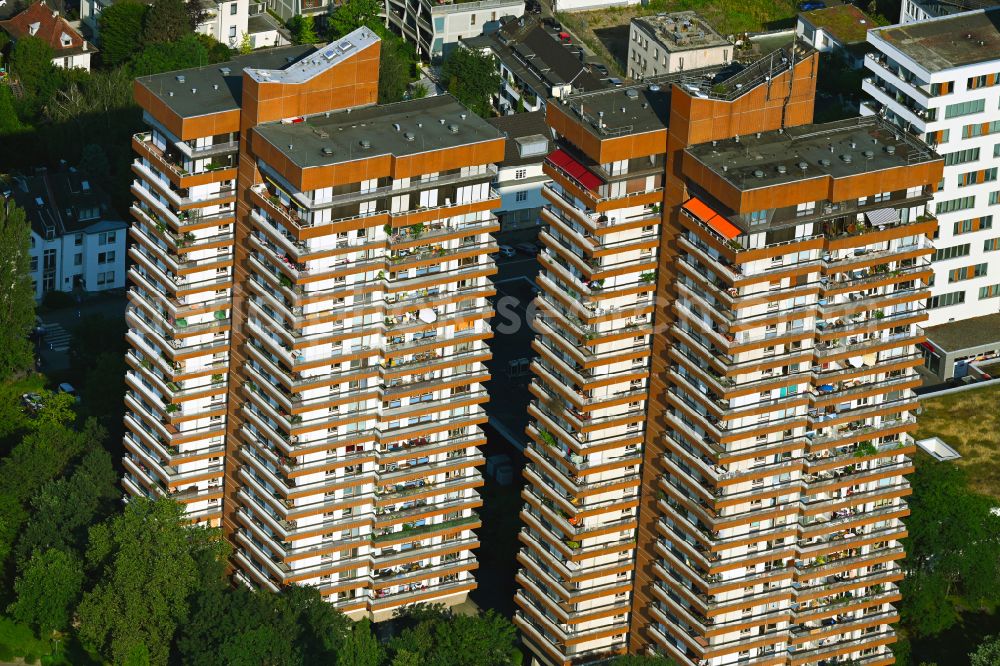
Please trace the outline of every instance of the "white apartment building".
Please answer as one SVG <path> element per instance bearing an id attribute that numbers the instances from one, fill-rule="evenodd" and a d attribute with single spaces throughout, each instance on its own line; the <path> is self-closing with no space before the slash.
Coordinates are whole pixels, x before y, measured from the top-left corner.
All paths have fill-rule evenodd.
<path id="1" fill-rule="evenodd" d="M 438 60 L 448 55 L 460 40 L 496 32 L 500 27 L 501 18 L 509 16 L 518 17 L 525 15 L 525 0 L 482 0 L 469 2 L 453 1 L 439 2 L 435 0 L 386 0 L 386 22 L 407 40 L 415 45 L 418 55 L 425 59 Z"/>
<path id="2" fill-rule="evenodd" d="M 870 99 L 862 104 L 862 114 L 880 114 L 905 131 L 921 136 L 945 158 L 944 175 L 930 208 L 940 221 L 933 259 L 934 277 L 928 306 L 930 328 L 998 312 L 1000 308 L 1000 76 L 1000 8 L 955 14 L 868 31 L 868 41 L 876 51 L 865 59 L 867 74 L 862 87 Z M 950 377 L 950 368 L 941 368 L 942 379 Z M 993 339 L 1000 339 L 1000 331 L 995 331 Z M 927 333 L 933 346 L 933 333 Z"/>
<path id="3" fill-rule="evenodd" d="M 658 75 L 724 64 L 731 60 L 735 46 L 720 35 L 702 18 L 693 11 L 685 11 L 633 18 L 630 25 L 628 60 L 628 76 L 636 80 Z"/>
<path id="4" fill-rule="evenodd" d="M 495 213 L 500 225 L 500 233 L 540 226 L 540 210 L 547 202 L 542 193 L 542 187 L 551 180 L 543 171 L 543 163 L 550 150 L 549 131 L 543 110 L 530 113 L 522 113 L 486 119 L 489 123 L 506 135 L 504 161 L 498 167 L 494 186 L 501 197 L 502 205 Z"/>
<path id="5" fill-rule="evenodd" d="M 921 21 L 977 9 L 985 9 L 997 5 L 993 0 L 902 0 L 899 21 L 903 24 Z"/>
<path id="6" fill-rule="evenodd" d="M 277 25 L 271 25 L 267 20 L 257 22 L 256 27 L 251 27 L 250 18 L 265 12 L 263 3 L 251 6 L 250 0 L 200 0 L 203 18 L 196 28 L 197 33 L 204 34 L 231 48 L 238 48 L 245 34 L 251 34 L 251 42 L 254 48 L 278 45 L 282 43 Z M 80 0 L 80 24 L 87 29 L 94 39 L 99 39 L 99 18 L 104 9 L 114 4 L 114 0 Z M 147 4 L 152 4 L 150 0 L 140 0 Z"/>
<path id="7" fill-rule="evenodd" d="M 48 291 L 70 292 L 74 290 L 101 291 L 125 287 L 126 224 L 109 205 L 104 194 L 94 188 L 83 173 L 69 170 L 55 173 L 40 172 L 36 175 L 15 178 L 10 195 L 18 206 L 24 210 L 31 226 L 30 265 L 36 300 L 41 300 Z"/>

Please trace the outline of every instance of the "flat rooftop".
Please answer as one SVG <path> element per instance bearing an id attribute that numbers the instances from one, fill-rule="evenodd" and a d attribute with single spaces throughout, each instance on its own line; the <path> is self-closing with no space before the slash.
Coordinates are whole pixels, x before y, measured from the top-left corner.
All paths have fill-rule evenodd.
<path id="1" fill-rule="evenodd" d="M 1000 313 L 996 313 L 924 328 L 924 332 L 930 342 L 935 346 L 947 352 L 954 352 L 992 345 L 1000 348 Z"/>
<path id="2" fill-rule="evenodd" d="M 315 52 L 315 48 L 307 45 L 298 45 L 260 50 L 247 55 L 239 56 L 229 61 L 200 67 L 140 77 L 136 79 L 169 108 L 182 117 L 194 117 L 239 109 L 242 97 L 242 73 L 245 68 L 279 70 L 286 67 Z"/>
<path id="3" fill-rule="evenodd" d="M 486 121 L 506 136 L 504 161 L 503 166 L 510 167 L 533 163 L 540 163 L 549 151 L 548 147 L 551 142 L 551 132 L 546 122 L 543 110 L 488 118 Z"/>
<path id="4" fill-rule="evenodd" d="M 878 26 L 871 18 L 856 6 L 851 4 L 843 4 L 821 9 L 803 12 L 799 16 L 815 28 L 820 28 L 831 35 L 841 43 L 845 45 L 861 43 L 865 42 L 868 30 Z"/>
<path id="5" fill-rule="evenodd" d="M 775 131 L 740 136 L 739 140 L 731 139 L 692 146 L 685 151 L 713 171 L 718 176 L 740 190 L 749 190 L 780 185 L 823 175 L 840 178 L 939 159 L 928 147 L 881 119 L 874 117 L 864 117 L 826 123 L 786 128 L 783 132 Z"/>
<path id="6" fill-rule="evenodd" d="M 301 84 L 356 54 L 362 50 L 380 41 L 379 37 L 367 27 L 361 27 L 312 53 L 278 69 L 274 69 L 263 66 L 246 66 L 246 70 L 255 81 L 294 84 Z"/>
<path id="7" fill-rule="evenodd" d="M 874 34 L 915 61 L 929 72 L 934 72 L 991 61 L 1000 60 L 1000 7 L 951 15 L 916 23 L 906 24 L 873 30 Z"/>
<path id="8" fill-rule="evenodd" d="M 664 49 L 670 52 L 677 52 L 727 46 L 731 46 L 730 42 L 715 31 L 703 18 L 693 11 L 683 11 L 633 18 L 632 21 L 654 36 Z"/>
<path id="9" fill-rule="evenodd" d="M 452 95 L 440 95 L 427 98 L 382 105 L 375 105 L 306 117 L 297 122 L 284 121 L 258 125 L 253 131 L 278 149 L 294 164 L 301 168 L 316 167 L 386 155 L 399 157 L 502 138 L 500 131 L 464 107 Z"/>

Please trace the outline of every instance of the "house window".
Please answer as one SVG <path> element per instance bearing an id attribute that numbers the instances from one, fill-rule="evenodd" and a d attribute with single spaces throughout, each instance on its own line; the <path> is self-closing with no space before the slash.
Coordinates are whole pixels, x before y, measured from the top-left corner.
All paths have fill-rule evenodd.
<path id="1" fill-rule="evenodd" d="M 74 266 L 81 266 L 83 263 L 83 254 L 81 253 L 76 253 L 74 256 Z"/>
<path id="2" fill-rule="evenodd" d="M 234 16 L 238 14 L 238 3 L 233 2 L 235 3 L 231 3 L 230 8 L 230 15 Z"/>
<path id="3" fill-rule="evenodd" d="M 116 240 L 116 231 L 111 231 L 109 232 L 101 232 L 98 237 L 99 245 L 107 245 L 114 244 Z M 77 243 L 78 245 L 81 243 Z"/>
<path id="4" fill-rule="evenodd" d="M 475 26 L 476 24 L 476 17 L 475 13 L 471 13 L 473 14 L 470 14 L 470 26 Z"/>
<path id="5" fill-rule="evenodd" d="M 35 273 L 38 269 L 38 257 L 33 255 L 30 259 L 30 271 Z"/>
<path id="6" fill-rule="evenodd" d="M 945 109 L 945 119 L 983 112 L 985 108 L 985 99 L 979 99 L 977 100 L 972 100 L 949 105 Z"/>
<path id="7" fill-rule="evenodd" d="M 74 239 L 74 245 L 79 246 L 83 245 L 83 238 L 84 238 L 83 234 L 77 234 Z"/>
<path id="8" fill-rule="evenodd" d="M 515 199 L 517 202 L 521 202 L 526 201 L 527 197 L 527 192 L 525 191 L 521 191 L 516 193 Z"/>
<path id="9" fill-rule="evenodd" d="M 526 177 L 526 169 L 519 169 L 515 171 L 515 179 L 522 179 Z"/>
<path id="10" fill-rule="evenodd" d="M 235 39 L 237 35 L 237 27 L 235 26 L 231 26 L 229 30 L 229 36 L 231 39 Z"/>
<path id="11" fill-rule="evenodd" d="M 98 254 L 98 263 L 100 264 L 113 263 L 115 260 L 115 251 L 108 251 L 106 252 L 102 252 Z"/>
<path id="12" fill-rule="evenodd" d="M 113 270 L 108 272 L 101 272 L 97 274 L 97 285 L 109 285 L 114 283 L 115 279 L 115 273 Z"/>
<path id="13" fill-rule="evenodd" d="M 980 288 L 979 293 L 979 299 L 981 300 L 1000 297 L 1000 284 L 996 284 Z"/>

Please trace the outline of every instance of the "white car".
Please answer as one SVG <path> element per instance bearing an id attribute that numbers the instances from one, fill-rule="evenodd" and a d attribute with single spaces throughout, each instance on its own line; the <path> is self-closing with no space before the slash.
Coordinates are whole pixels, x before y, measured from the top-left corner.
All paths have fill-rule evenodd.
<path id="1" fill-rule="evenodd" d="M 515 256 L 516 252 L 514 248 L 510 246 L 504 245 L 499 245 L 499 254 L 504 257 L 510 258 Z"/>

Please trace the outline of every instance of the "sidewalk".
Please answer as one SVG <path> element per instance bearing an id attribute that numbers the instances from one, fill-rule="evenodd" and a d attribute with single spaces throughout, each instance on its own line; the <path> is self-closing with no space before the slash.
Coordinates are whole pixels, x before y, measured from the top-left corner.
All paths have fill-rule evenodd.
<path id="1" fill-rule="evenodd" d="M 53 310 L 39 307 L 38 316 L 45 327 L 54 327 L 54 331 L 58 332 L 60 327 L 71 334 L 84 318 L 97 315 L 102 316 L 109 320 L 122 320 L 124 316 L 127 300 L 124 289 L 96 294 L 84 294 L 81 302 L 76 306 Z M 64 372 L 70 368 L 68 349 L 63 349 L 64 345 L 55 345 L 51 350 L 52 342 L 48 336 L 44 336 L 40 343 L 36 345 L 36 354 L 41 363 L 39 370 L 48 374 Z M 52 337 L 60 337 L 57 332 Z"/>

